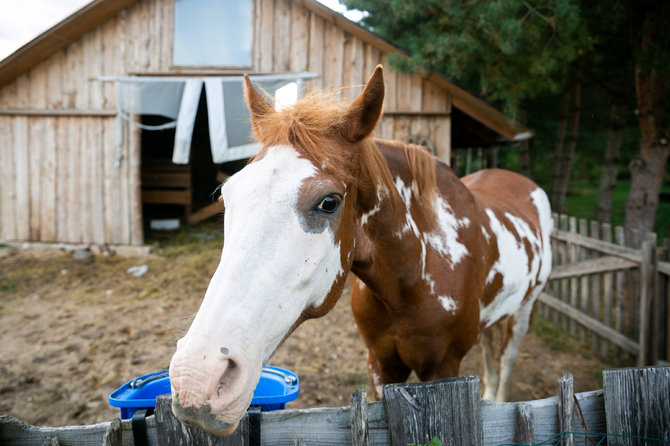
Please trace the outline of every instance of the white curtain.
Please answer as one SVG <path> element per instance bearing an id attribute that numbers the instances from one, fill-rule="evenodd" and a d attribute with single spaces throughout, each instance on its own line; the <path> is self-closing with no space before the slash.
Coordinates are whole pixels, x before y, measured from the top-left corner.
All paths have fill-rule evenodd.
<path id="1" fill-rule="evenodd" d="M 177 78 L 133 77 L 115 78 L 107 77 L 100 79 L 104 81 L 115 81 L 117 86 L 117 115 L 120 147 L 123 141 L 123 120 L 129 121 L 134 125 L 146 130 L 163 130 L 167 128 L 176 128 L 172 160 L 176 164 L 189 164 L 191 140 L 203 84 L 206 94 L 210 141 L 213 161 L 219 163 L 247 158 L 254 155 L 259 149 L 258 144 L 251 139 L 251 129 L 248 110 L 243 98 L 243 78 L 239 75 L 234 77 Z M 252 76 L 253 83 L 272 95 L 281 87 L 295 81 L 301 86 L 304 79 L 317 77 L 311 73 L 288 74 Z M 131 115 L 162 115 L 173 120 L 153 127 L 132 120 Z"/>

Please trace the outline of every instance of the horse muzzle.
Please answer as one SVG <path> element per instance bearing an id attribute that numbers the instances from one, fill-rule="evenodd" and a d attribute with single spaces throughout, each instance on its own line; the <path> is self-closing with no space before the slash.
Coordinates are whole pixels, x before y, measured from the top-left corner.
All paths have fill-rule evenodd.
<path id="1" fill-rule="evenodd" d="M 174 414 L 182 423 L 197 427 L 215 435 L 228 435 L 235 431 L 240 419 L 244 416 L 251 401 L 256 382 L 252 383 L 248 372 L 249 368 L 241 361 L 230 355 L 224 357 L 218 352 L 212 352 L 202 348 L 194 348 L 182 349 L 178 348 L 170 363 L 170 379 L 172 387 L 172 409 Z"/>

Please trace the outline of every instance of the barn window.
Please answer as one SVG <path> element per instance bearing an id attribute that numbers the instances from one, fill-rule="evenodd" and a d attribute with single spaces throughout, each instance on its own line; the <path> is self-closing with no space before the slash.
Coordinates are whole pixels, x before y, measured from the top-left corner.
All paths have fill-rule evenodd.
<path id="1" fill-rule="evenodd" d="M 252 0 L 175 0 L 173 64 L 177 66 L 208 66 L 249 67 L 252 63 L 253 8 Z"/>

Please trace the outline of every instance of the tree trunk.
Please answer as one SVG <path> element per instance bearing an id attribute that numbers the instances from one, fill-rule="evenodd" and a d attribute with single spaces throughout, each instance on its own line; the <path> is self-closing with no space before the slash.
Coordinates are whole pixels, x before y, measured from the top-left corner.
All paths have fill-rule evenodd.
<path id="1" fill-rule="evenodd" d="M 625 121 L 625 106 L 621 103 L 614 101 L 611 106 L 609 124 L 606 143 L 604 161 L 602 168 L 598 199 L 595 215 L 595 220 L 602 222 L 611 222 L 611 215 L 613 198 L 617 177 L 620 159 L 620 151 L 622 143 L 623 129 Z"/>
<path id="2" fill-rule="evenodd" d="M 626 204 L 625 227 L 630 230 L 653 231 L 654 222 L 658 204 L 660 190 L 670 149 L 668 145 L 668 138 L 670 134 L 670 126 L 667 119 L 665 107 L 668 106 L 670 77 L 667 73 L 659 77 L 650 70 L 649 71 L 638 68 L 635 75 L 638 111 L 638 118 L 641 134 L 640 153 L 629 163 L 629 169 L 631 173 L 631 187 Z"/>
<path id="3" fill-rule="evenodd" d="M 531 138 L 520 141 L 520 150 L 519 154 L 520 160 L 520 170 L 521 174 L 525 176 L 530 178 L 531 174 L 531 155 L 530 150 Z M 519 116 L 521 125 L 527 125 L 527 110 L 524 104 L 520 107 L 520 112 Z"/>
<path id="4" fill-rule="evenodd" d="M 568 118 L 568 110 L 570 99 L 570 90 L 566 87 L 563 92 L 560 103 L 557 130 L 553 155 L 552 172 L 550 187 L 550 200 L 552 208 L 555 212 L 561 212 L 557 207 L 560 178 L 561 166 L 563 162 Z"/>
<path id="5" fill-rule="evenodd" d="M 565 146 L 561 156 L 558 165 L 557 173 L 552 191 L 553 198 L 552 207 L 555 212 L 564 212 L 565 208 L 565 199 L 567 192 L 567 188 L 570 178 L 572 167 L 572 162 L 578 141 L 579 131 L 580 105 L 580 95 L 581 85 L 579 82 L 575 82 L 569 92 L 568 100 L 569 108 L 568 112 L 569 124 L 568 135 L 565 141 Z"/>

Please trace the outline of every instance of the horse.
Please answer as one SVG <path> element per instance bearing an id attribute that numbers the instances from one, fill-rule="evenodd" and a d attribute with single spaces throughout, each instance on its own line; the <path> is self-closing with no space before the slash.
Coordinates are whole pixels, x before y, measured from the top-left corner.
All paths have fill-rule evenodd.
<path id="1" fill-rule="evenodd" d="M 484 399 L 504 400 L 511 370 L 518 356 L 520 342 L 528 330 L 532 307 L 550 273 L 552 219 L 547 195 L 534 182 L 518 174 L 500 169 L 484 170 L 459 179 L 452 170 L 421 147 L 377 139 L 371 136 L 382 114 L 384 87 L 382 66 L 377 66 L 361 93 L 350 105 L 311 93 L 291 107 L 276 111 L 245 75 L 244 88 L 254 136 L 261 144 L 261 150 L 245 167 L 222 184 L 221 195 L 224 205 L 224 241 L 221 259 L 190 328 L 179 342 L 169 367 L 173 411 L 179 420 L 218 435 L 232 434 L 249 406 L 264 363 L 299 324 L 308 319 L 321 317 L 331 310 L 341 295 L 350 271 L 355 276 L 351 294 L 351 306 L 359 332 L 368 350 L 367 366 L 374 397 L 383 398 L 382 385 L 405 381 L 413 370 L 422 382 L 456 376 L 462 358 L 479 340 L 484 358 Z M 500 360 L 499 375 L 493 362 Z"/>

